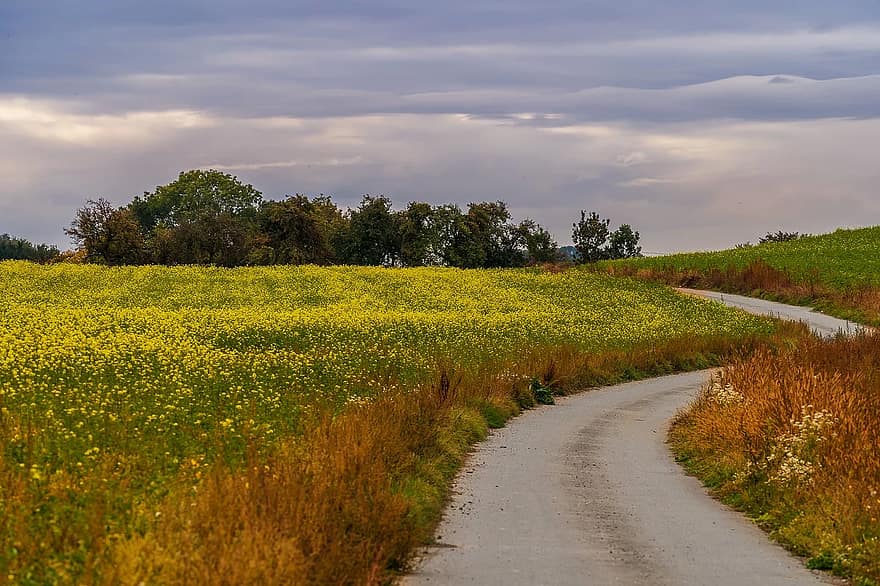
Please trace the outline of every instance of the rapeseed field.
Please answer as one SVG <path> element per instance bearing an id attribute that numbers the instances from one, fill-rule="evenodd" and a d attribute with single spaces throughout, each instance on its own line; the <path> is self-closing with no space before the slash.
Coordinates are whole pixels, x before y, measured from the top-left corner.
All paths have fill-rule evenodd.
<path id="1" fill-rule="evenodd" d="M 416 517 L 411 501 L 427 490 L 402 479 L 428 473 L 423 446 L 460 455 L 486 425 L 482 418 L 453 445 L 434 428 L 459 429 L 472 413 L 448 398 L 470 385 L 470 397 L 518 388 L 538 378 L 549 387 L 587 362 L 577 357 L 659 352 L 670 341 L 730 340 L 771 333 L 770 322 L 677 294 L 657 285 L 582 271 L 413 269 L 286 267 L 259 268 L 40 266 L 22 262 L 0 263 L 0 532 L 0 576 L 17 583 L 127 582 L 185 582 L 217 575 L 235 554 L 242 532 L 256 531 L 269 506 L 259 505 L 256 490 L 277 508 L 299 498 L 283 531 L 274 525 L 248 538 L 265 546 L 250 564 L 237 563 L 224 576 L 249 581 L 380 581 L 413 544 L 411 537 L 392 547 L 368 540 Z M 379 521 L 363 510 L 327 529 L 328 519 L 363 496 L 365 508 L 386 507 Z M 365 558 L 350 568 L 333 561 L 332 548 Z M 334 497 L 342 503 L 330 512 L 302 508 Z M 236 508 L 249 511 L 248 521 L 220 519 Z M 445 470 L 425 483 L 441 483 L 455 470 Z M 369 528 L 357 539 L 361 514 Z M 376 486 L 358 493 L 366 477 Z M 179 554 L 187 546 L 202 553 Z M 430 498 L 442 503 L 442 490 Z"/>

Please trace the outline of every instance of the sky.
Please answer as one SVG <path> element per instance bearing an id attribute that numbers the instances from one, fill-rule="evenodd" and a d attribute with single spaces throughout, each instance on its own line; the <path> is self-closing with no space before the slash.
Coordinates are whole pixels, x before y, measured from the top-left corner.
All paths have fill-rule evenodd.
<path id="1" fill-rule="evenodd" d="M 330 194 L 341 206 L 356 206 L 363 194 L 386 194 L 400 207 L 413 200 L 441 203 L 504 200 L 516 218 L 533 217 L 566 245 L 581 209 L 638 229 L 645 253 L 726 248 L 776 230 L 816 233 L 880 223 L 880 0 L 701 1 L 658 0 L 444 0 L 299 1 L 295 0 L 1 0 L 0 9 L 0 231 L 69 248 L 63 229 L 86 200 L 103 196 L 119 206 L 192 168 L 218 168 L 249 182 L 273 200 L 295 193 Z"/>

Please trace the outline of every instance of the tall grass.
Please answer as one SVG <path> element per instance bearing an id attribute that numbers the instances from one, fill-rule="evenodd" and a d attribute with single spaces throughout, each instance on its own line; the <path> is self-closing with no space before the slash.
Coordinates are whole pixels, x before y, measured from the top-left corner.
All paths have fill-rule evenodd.
<path id="1" fill-rule="evenodd" d="M 670 437 L 679 458 L 710 485 L 721 497 L 755 517 L 774 537 L 808 559 L 810 567 L 833 570 L 862 584 L 880 584 L 880 439 L 877 432 L 880 419 L 880 336 L 864 336 L 827 341 L 813 340 L 783 351 L 762 351 L 727 365 L 699 399 L 675 421 Z"/>

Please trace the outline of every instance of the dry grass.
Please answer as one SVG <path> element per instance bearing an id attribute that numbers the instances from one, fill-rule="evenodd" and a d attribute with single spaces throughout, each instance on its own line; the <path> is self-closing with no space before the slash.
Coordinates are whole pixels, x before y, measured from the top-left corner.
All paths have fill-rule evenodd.
<path id="1" fill-rule="evenodd" d="M 320 418 L 302 438 L 265 458 L 256 455 L 243 472 L 218 466 L 198 491 L 169 495 L 158 509 L 161 520 L 148 532 L 116 544 L 109 554 L 114 571 L 102 577 L 111 583 L 288 584 L 377 584 L 390 582 L 407 564 L 414 547 L 429 540 L 440 515 L 449 482 L 472 444 L 484 437 L 490 424 L 498 425 L 533 401 L 527 377 L 504 378 L 440 373 L 436 385 L 358 406 L 341 416 Z M 565 351 L 533 358 L 532 364 L 518 366 L 519 372 L 540 372 L 544 383 L 560 389 L 592 381 L 599 382 L 715 363 L 734 346 L 723 339 L 674 341 L 653 349 L 592 355 Z M 737 346 L 752 347 L 758 340 L 741 340 Z"/>
<path id="2" fill-rule="evenodd" d="M 880 442 L 876 428 L 880 417 L 880 335 L 828 341 L 813 340 L 798 347 L 779 352 L 764 351 L 726 366 L 716 383 L 675 423 L 671 436 L 679 457 L 725 499 L 754 515 L 774 536 L 800 554 L 810 557 L 810 565 L 854 577 L 860 584 L 880 583 Z"/>

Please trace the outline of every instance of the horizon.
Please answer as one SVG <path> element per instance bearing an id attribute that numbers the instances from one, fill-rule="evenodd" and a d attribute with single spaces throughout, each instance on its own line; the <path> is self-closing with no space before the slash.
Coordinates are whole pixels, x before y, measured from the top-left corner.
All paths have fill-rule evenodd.
<path id="1" fill-rule="evenodd" d="M 69 249 L 63 230 L 86 200 L 104 197 L 119 206 L 192 168 L 217 168 L 256 186 L 268 200 L 294 193 L 330 194 L 341 208 L 355 207 L 364 193 L 387 195 L 399 206 L 410 200 L 466 205 L 470 201 L 506 201 L 515 219 L 530 217 L 552 232 L 561 247 L 570 244 L 571 226 L 582 208 L 640 231 L 642 248 L 651 253 L 724 249 L 778 230 L 815 234 L 880 224 L 880 203 L 875 194 L 880 175 L 873 153 L 880 123 L 880 10 L 874 1 L 860 0 L 842 6 L 812 1 L 800 3 L 796 15 L 786 3 L 655 3 L 642 1 L 623 7 L 611 2 L 565 0 L 539 6 L 521 0 L 453 2 L 440 5 L 389 0 L 364 6 L 351 2 L 201 1 L 118 2 L 109 7 L 94 1 L 33 3 L 11 0 L 0 5 L 0 164 L 5 180 L 0 188 L 0 232 Z"/>

